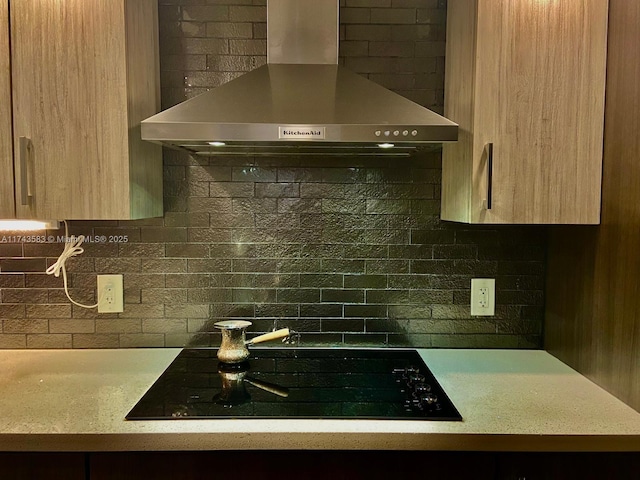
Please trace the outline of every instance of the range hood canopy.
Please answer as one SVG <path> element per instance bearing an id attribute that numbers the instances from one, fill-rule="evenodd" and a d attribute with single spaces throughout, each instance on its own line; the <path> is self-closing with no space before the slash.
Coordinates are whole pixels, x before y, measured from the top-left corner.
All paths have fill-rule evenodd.
<path id="1" fill-rule="evenodd" d="M 142 139 L 182 149 L 198 155 L 344 154 L 407 155 L 430 144 L 457 140 L 458 126 L 445 118 L 338 65 L 338 20 L 339 0 L 268 0 L 268 64 L 207 92 L 142 121 Z"/>

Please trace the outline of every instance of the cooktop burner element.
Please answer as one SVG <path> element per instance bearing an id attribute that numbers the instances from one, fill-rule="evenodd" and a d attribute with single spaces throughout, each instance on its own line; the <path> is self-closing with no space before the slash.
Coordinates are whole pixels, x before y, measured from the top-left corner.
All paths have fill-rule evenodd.
<path id="1" fill-rule="evenodd" d="M 129 420 L 228 418 L 328 418 L 462 420 L 461 416 L 415 350 L 377 349 L 253 348 L 248 361 L 238 365 L 221 364 L 216 357 L 216 349 L 198 349 L 184 349 L 127 415 Z"/>

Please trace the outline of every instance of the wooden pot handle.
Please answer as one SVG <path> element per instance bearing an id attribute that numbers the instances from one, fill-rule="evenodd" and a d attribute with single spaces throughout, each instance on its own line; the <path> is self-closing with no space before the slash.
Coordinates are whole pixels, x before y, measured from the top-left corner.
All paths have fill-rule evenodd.
<path id="1" fill-rule="evenodd" d="M 290 332 L 289 328 L 284 328 L 269 333 L 258 336 L 245 342 L 248 345 L 259 343 L 280 338 L 288 336 Z"/>

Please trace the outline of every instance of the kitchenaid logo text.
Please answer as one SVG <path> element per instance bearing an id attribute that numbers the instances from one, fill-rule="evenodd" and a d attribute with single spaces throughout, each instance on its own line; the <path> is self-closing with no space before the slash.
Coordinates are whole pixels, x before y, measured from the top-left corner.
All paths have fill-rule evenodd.
<path id="1" fill-rule="evenodd" d="M 325 127 L 307 127 L 285 126 L 281 126 L 279 129 L 279 139 L 325 139 Z"/>
<path id="2" fill-rule="evenodd" d="M 283 136 L 318 136 L 322 133 L 318 130 L 303 131 L 299 130 L 283 130 L 282 132 Z"/>

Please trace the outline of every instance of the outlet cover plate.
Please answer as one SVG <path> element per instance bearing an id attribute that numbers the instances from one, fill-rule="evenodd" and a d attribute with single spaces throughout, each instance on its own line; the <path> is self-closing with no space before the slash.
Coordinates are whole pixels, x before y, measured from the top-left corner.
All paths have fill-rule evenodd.
<path id="1" fill-rule="evenodd" d="M 120 275 L 97 275 L 98 313 L 116 313 L 123 312 L 123 275 L 119 274 Z"/>
<path id="2" fill-rule="evenodd" d="M 495 316 L 495 279 L 471 279 L 471 316 Z"/>

